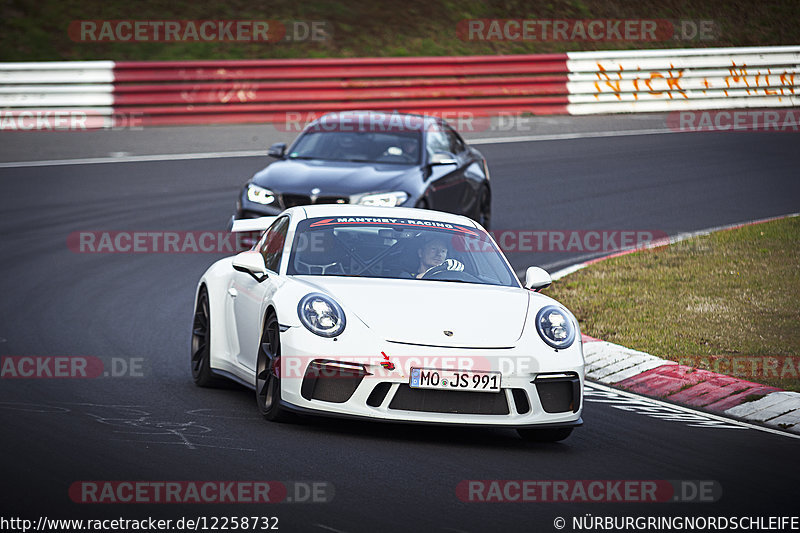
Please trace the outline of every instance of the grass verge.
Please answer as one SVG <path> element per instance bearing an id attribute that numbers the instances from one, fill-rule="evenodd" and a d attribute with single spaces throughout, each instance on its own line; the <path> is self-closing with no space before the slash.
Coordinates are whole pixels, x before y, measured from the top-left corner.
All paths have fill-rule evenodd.
<path id="1" fill-rule="evenodd" d="M 800 217 L 792 217 L 690 239 L 667 247 L 641 251 L 599 262 L 555 282 L 545 293 L 567 306 L 577 317 L 585 334 L 681 363 L 791 390 L 800 391 L 800 249 Z"/>

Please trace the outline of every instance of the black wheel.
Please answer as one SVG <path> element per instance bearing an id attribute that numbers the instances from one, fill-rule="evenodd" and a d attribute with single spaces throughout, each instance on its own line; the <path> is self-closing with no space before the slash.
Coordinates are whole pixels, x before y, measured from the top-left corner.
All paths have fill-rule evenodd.
<path id="1" fill-rule="evenodd" d="M 428 201 L 424 198 L 420 198 L 413 207 L 420 209 L 429 209 L 429 205 Z"/>
<path id="2" fill-rule="evenodd" d="M 516 430 L 521 438 L 530 442 L 556 442 L 564 440 L 571 435 L 573 428 L 545 428 L 541 429 L 521 428 Z"/>
<path id="3" fill-rule="evenodd" d="M 280 333 L 278 320 L 274 314 L 270 314 L 267 318 L 259 347 L 256 371 L 256 401 L 260 412 L 265 419 L 278 422 L 288 420 L 289 414 L 280 405 L 281 396 L 280 389 Z"/>
<path id="4" fill-rule="evenodd" d="M 491 218 L 491 194 L 489 188 L 484 185 L 478 201 L 479 212 L 476 221 L 484 227 L 487 231 L 490 230 Z"/>
<path id="5" fill-rule="evenodd" d="M 211 373 L 210 360 L 210 337 L 211 327 L 208 292 L 204 286 L 198 295 L 197 304 L 194 315 L 191 346 L 191 365 L 192 377 L 195 384 L 202 387 L 210 387 L 216 385 L 221 381 Z"/>

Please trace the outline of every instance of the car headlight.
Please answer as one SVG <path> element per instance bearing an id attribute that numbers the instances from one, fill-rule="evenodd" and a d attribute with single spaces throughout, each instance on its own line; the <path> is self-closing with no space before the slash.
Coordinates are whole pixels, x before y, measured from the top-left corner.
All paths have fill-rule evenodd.
<path id="1" fill-rule="evenodd" d="M 549 305 L 540 309 L 536 316 L 536 329 L 543 341 L 553 348 L 560 349 L 568 348 L 574 342 L 576 335 L 576 329 L 568 312 L 563 309 L 553 305 Z"/>
<path id="2" fill-rule="evenodd" d="M 342 333 L 345 327 L 346 321 L 344 312 L 338 304 L 331 298 L 321 293 L 310 293 L 301 299 L 298 305 L 298 314 L 301 321 L 306 328 L 313 333 L 325 337 L 334 337 Z"/>
<path id="3" fill-rule="evenodd" d="M 248 186 L 247 193 L 247 197 L 251 202 L 266 205 L 273 203 L 275 200 L 275 194 L 271 191 L 251 183 Z"/>
<path id="4" fill-rule="evenodd" d="M 375 206 L 394 207 L 403 203 L 407 200 L 408 196 L 405 192 L 397 191 L 395 192 L 373 194 L 368 194 L 360 197 L 356 203 L 360 205 Z"/>

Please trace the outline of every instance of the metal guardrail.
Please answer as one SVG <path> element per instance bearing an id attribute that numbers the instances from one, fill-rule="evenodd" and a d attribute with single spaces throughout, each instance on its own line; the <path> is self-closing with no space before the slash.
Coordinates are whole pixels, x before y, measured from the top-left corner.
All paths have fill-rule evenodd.
<path id="1" fill-rule="evenodd" d="M 566 54 L 548 55 L 273 60 L 156 62 L 84 62 L 71 67 L 71 63 L 0 64 L 0 108 L 38 110 L 49 108 L 84 109 L 91 113 L 114 115 L 141 115 L 143 125 L 268 122 L 285 121 L 288 114 L 318 115 L 330 111 L 366 108 L 440 114 L 461 113 L 484 116 L 500 113 L 566 114 L 567 92 Z"/>
<path id="2" fill-rule="evenodd" d="M 142 125 L 279 122 L 297 116 L 311 117 L 330 111 L 357 109 L 393 110 L 447 115 L 457 113 L 481 116 L 504 114 L 589 114 L 759 107 L 800 106 L 800 46 L 778 47 L 585 52 L 554 54 L 495 56 L 209 61 L 123 62 L 102 61 L 74 62 L 0 63 L 0 113 L 83 112 L 95 117 L 105 117 L 103 125 L 114 125 L 115 116 L 140 116 Z"/>

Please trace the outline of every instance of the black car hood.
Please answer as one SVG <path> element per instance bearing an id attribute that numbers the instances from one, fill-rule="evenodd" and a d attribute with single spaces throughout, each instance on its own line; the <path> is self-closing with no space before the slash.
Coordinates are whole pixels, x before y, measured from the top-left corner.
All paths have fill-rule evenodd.
<path id="1" fill-rule="evenodd" d="M 320 188 L 319 196 L 346 196 L 371 192 L 386 192 L 399 190 L 411 193 L 410 186 L 418 187 L 422 185 L 421 171 L 418 166 L 406 165 L 315 160 L 281 160 L 273 163 L 253 176 L 253 183 L 279 193 L 309 194 L 312 189 Z M 416 175 L 417 183 L 408 183 Z"/>

